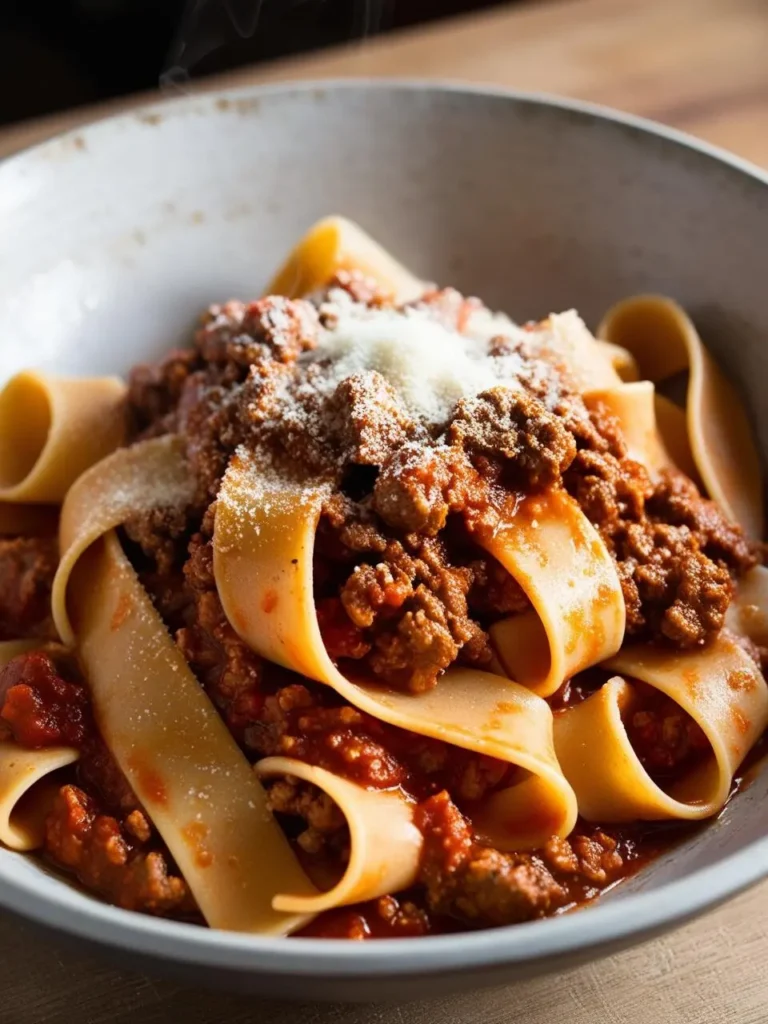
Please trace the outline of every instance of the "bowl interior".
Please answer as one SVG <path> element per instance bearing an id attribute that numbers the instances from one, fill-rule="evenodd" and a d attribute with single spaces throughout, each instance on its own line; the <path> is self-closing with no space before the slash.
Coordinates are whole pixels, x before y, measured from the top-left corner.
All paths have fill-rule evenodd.
<path id="1" fill-rule="evenodd" d="M 613 301 L 632 292 L 658 290 L 677 298 L 692 314 L 712 351 L 741 388 L 765 452 L 768 448 L 768 406 L 761 400 L 767 365 L 768 303 L 765 299 L 765 239 L 768 235 L 768 184 L 735 165 L 630 121 L 614 121 L 575 107 L 476 91 L 357 83 L 257 90 L 190 100 L 108 122 L 56 140 L 4 163 L 0 172 L 0 380 L 27 366 L 80 374 L 122 372 L 185 341 L 197 314 L 212 301 L 256 296 L 293 242 L 318 217 L 336 211 L 355 219 L 417 273 L 475 294 L 521 320 L 576 306 L 591 326 Z M 713 823 L 604 900 L 623 901 L 722 862 L 734 889 L 742 882 L 742 869 L 726 859 L 768 834 L 768 820 L 758 806 L 767 798 L 768 774 L 758 772 L 752 785 Z M 33 887 L 41 899 L 60 900 L 62 883 L 28 860 L 0 850 L 0 899 L 8 903 L 8 886 Z M 523 955 L 523 930 L 503 933 L 508 959 Z M 93 901 L 72 889 L 66 897 L 69 912 Z M 584 914 L 598 928 L 600 907 Z M 768 862 L 765 843 L 755 849 Z"/>

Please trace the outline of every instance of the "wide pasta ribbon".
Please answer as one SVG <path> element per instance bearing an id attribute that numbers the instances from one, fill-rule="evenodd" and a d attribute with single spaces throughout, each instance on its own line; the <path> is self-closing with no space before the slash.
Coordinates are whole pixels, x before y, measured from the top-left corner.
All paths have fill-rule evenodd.
<path id="1" fill-rule="evenodd" d="M 76 645 L 86 671 L 96 719 L 106 743 L 171 852 L 209 925 L 225 929 L 283 934 L 297 928 L 302 919 L 274 911 L 271 900 L 279 892 L 289 890 L 306 896 L 313 891 L 289 844 L 268 809 L 264 790 L 169 634 L 126 557 L 113 530 L 130 515 L 155 508 L 187 505 L 194 488 L 178 438 L 163 437 L 119 451 L 86 472 L 69 492 L 62 511 L 61 534 L 62 559 L 54 584 L 52 611 L 64 642 Z"/>
<path id="2" fill-rule="evenodd" d="M 549 358 L 555 358 L 567 372 L 573 385 L 582 393 L 616 387 L 623 382 L 616 368 L 620 363 L 618 346 L 611 346 L 610 350 L 595 339 L 575 309 L 559 313 L 554 313 L 536 325 L 527 333 L 535 352 L 538 347 Z"/>
<path id="3" fill-rule="evenodd" d="M 45 821 L 59 787 L 55 780 L 57 770 L 78 761 L 78 750 L 60 745 L 36 750 L 22 747 L 9 740 L 2 740 L 0 744 L 0 842 L 12 850 L 28 851 L 41 847 L 45 836 Z M 20 640 L 0 643 L 0 667 L 15 657 L 39 647 L 39 640 Z"/>
<path id="4" fill-rule="evenodd" d="M 319 221 L 311 227 L 291 252 L 283 265 L 271 281 L 264 294 L 282 295 L 292 298 L 307 296 L 327 286 L 339 271 L 359 272 L 374 279 L 382 291 L 397 302 L 404 302 L 418 298 L 428 286 L 418 279 L 357 225 L 343 217 L 329 216 Z"/>
<path id="5" fill-rule="evenodd" d="M 69 487 L 83 472 L 123 443 L 125 432 L 125 386 L 119 379 L 111 377 L 87 378 L 51 377 L 32 372 L 23 372 L 12 378 L 0 392 L 0 502 L 60 503 Z"/>
<path id="6" fill-rule="evenodd" d="M 583 669 L 600 662 L 619 650 L 625 630 L 625 606 L 615 565 L 600 536 L 567 492 L 556 490 L 523 499 L 513 518 L 489 539 L 478 538 L 478 543 L 494 556 L 517 581 L 533 605 L 534 610 L 502 620 L 489 628 L 498 657 L 508 675 L 544 698 L 552 695 L 567 679 Z"/>
<path id="7" fill-rule="evenodd" d="M 595 390 L 584 396 L 587 406 L 592 409 L 599 405 L 616 417 L 628 449 L 628 456 L 643 465 L 652 477 L 656 477 L 662 470 L 674 468 L 681 470 L 696 482 L 701 483 L 688 439 L 685 412 L 667 398 L 656 393 L 652 381 L 644 380 L 624 383 L 606 390 Z"/>
<path id="8" fill-rule="evenodd" d="M 689 370 L 687 393 L 687 433 L 698 473 L 710 495 L 730 518 L 741 525 L 751 538 L 760 538 L 763 530 L 763 499 L 759 457 L 742 400 L 707 352 L 690 318 L 676 302 L 658 295 L 641 295 L 621 301 L 610 309 L 599 326 L 597 336 L 627 348 L 636 359 L 641 375 L 654 382 L 662 381 L 684 370 Z"/>
<path id="9" fill-rule="evenodd" d="M 372 279 L 384 295 L 399 303 L 416 300 L 433 286 L 418 278 L 356 224 L 346 218 L 335 215 L 324 218 L 313 225 L 295 246 L 280 269 L 270 282 L 264 293 L 284 295 L 291 298 L 307 297 L 326 288 L 340 271 L 357 272 Z M 575 310 L 550 315 L 526 334 L 530 342 L 554 355 L 569 372 L 574 384 L 583 391 L 616 387 L 624 380 L 637 380 L 637 367 L 632 354 L 618 345 L 595 340 Z M 505 329 L 495 318 L 496 333 L 503 334 Z"/>
<path id="10" fill-rule="evenodd" d="M 707 648 L 686 653 L 642 646 L 629 646 L 604 664 L 609 671 L 620 673 L 580 704 L 555 717 L 555 745 L 564 772 L 576 791 L 580 814 L 588 820 L 610 822 L 671 818 L 694 820 L 708 817 L 720 810 L 727 799 L 736 769 L 768 724 L 768 688 L 756 666 L 734 637 L 725 631 Z M 643 681 L 673 700 L 701 727 L 712 753 L 665 790 L 651 779 L 630 743 L 624 721 L 632 714 L 636 696 L 632 679 Z"/>
<path id="11" fill-rule="evenodd" d="M 291 913 L 314 914 L 340 906 L 365 901 L 406 889 L 415 882 L 423 843 L 422 835 L 413 822 L 413 801 L 399 789 L 382 791 L 370 790 L 326 770 L 287 757 L 269 757 L 258 762 L 255 769 L 261 779 L 292 776 L 319 788 L 336 803 L 348 823 L 350 839 L 350 855 L 341 878 L 335 886 L 319 895 L 281 894 L 274 898 L 275 909 Z"/>
<path id="12" fill-rule="evenodd" d="M 116 448 L 125 438 L 124 384 L 116 378 L 58 378 L 24 371 L 9 380 L 0 392 L 0 535 L 55 535 L 59 511 L 52 505 L 61 501 L 70 485 L 83 471 Z M 77 750 L 67 747 L 49 747 L 37 750 L 23 748 L 9 740 L 0 742 L 0 842 L 14 850 L 26 851 L 42 846 L 45 834 L 45 821 L 58 787 L 54 773 L 79 759 Z M 39 646 L 39 641 L 16 641 L 0 644 L 0 665 L 21 653 Z"/>
<path id="13" fill-rule="evenodd" d="M 626 614 L 616 569 L 600 537 L 572 499 L 562 491 L 524 501 L 514 520 L 486 542 L 479 541 L 518 581 L 534 606 L 534 612 L 504 620 L 490 629 L 498 658 L 508 675 L 544 698 L 554 693 L 566 678 L 616 652 L 622 641 Z M 296 296 L 306 295 L 327 284 L 338 269 L 358 270 L 370 276 L 399 300 L 417 296 L 425 287 L 353 223 L 334 216 L 318 223 L 302 238 L 269 289 Z M 567 369 L 577 387 L 587 392 L 603 392 L 623 385 L 616 367 L 633 366 L 632 357 L 617 346 L 597 342 L 574 311 L 552 315 L 528 333 L 530 344 L 555 356 Z M 313 678 L 323 678 L 326 669 L 316 666 Z M 231 473 L 225 486 L 233 486 Z"/>
<path id="14" fill-rule="evenodd" d="M 315 534 L 327 489 L 265 475 L 247 456 L 235 455 L 224 479 L 217 504 L 214 537 L 214 569 L 219 596 L 230 623 L 251 648 L 264 657 L 309 678 L 328 685 L 357 708 L 388 724 L 515 764 L 529 773 L 506 797 L 496 793 L 493 804 L 479 809 L 476 818 L 483 832 L 504 848 L 533 848 L 552 835 L 566 835 L 574 825 L 577 804 L 556 760 L 552 743 L 552 715 L 547 703 L 516 682 L 485 672 L 456 668 L 445 672 L 434 689 L 418 694 L 392 690 L 366 680 L 344 676 L 329 658 L 320 633 L 313 596 L 312 563 Z M 500 820 L 494 812 L 501 810 L 512 813 Z"/>

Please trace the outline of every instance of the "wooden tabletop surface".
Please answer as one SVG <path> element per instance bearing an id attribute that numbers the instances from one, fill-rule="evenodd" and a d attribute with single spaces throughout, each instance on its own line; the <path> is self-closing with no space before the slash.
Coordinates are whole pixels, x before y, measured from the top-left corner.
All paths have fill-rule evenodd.
<path id="1" fill-rule="evenodd" d="M 301 77 L 356 76 L 399 76 L 455 79 L 558 93 L 611 105 L 685 129 L 768 167 L 768 2 L 762 0 L 539 0 L 381 39 L 346 49 L 208 80 L 205 87 Z M 0 919 L 0 1024 L 104 1024 L 116 1022 L 207 1024 L 293 1024 L 449 1024 L 674 1024 L 764 1024 L 768 1019 L 768 887 L 767 883 L 672 935 L 554 979 L 540 979 L 502 990 L 398 1007 L 354 1007 L 275 1003 L 205 993 L 165 981 L 133 976 L 66 948 L 43 943 L 18 922 Z M 51 134 L 135 104 L 134 97 L 0 130 L 0 157 Z"/>

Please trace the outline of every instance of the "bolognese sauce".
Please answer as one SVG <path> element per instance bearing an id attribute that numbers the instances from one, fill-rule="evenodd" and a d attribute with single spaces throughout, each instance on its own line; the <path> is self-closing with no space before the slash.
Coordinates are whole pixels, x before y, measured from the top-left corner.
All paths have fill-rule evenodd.
<path id="1" fill-rule="evenodd" d="M 224 614 L 213 570 L 212 535 L 217 496 L 226 468 L 237 449 L 264 450 L 286 473 L 322 476 L 334 484 L 321 512 L 313 565 L 317 617 L 327 652 L 343 672 L 364 673 L 385 687 L 417 694 L 431 690 L 453 664 L 488 670 L 493 666 L 492 624 L 531 608 L 522 586 L 478 542 L 524 499 L 554 485 L 566 489 L 598 531 L 619 572 L 629 637 L 683 652 L 706 644 L 722 630 L 736 579 L 758 563 L 759 551 L 685 476 L 671 469 L 652 476 L 630 456 L 617 420 L 601 402 L 586 404 L 558 359 L 534 358 L 525 337 L 492 336 L 474 394 L 442 403 L 409 376 L 399 391 L 380 372 L 357 364 L 341 341 L 333 358 L 306 360 L 342 308 L 385 315 L 392 303 L 360 276 L 343 274 L 315 301 L 274 298 L 210 307 L 189 350 L 174 351 L 157 365 L 136 368 L 127 394 L 133 442 L 172 433 L 182 436 L 196 483 L 190 507 L 134 516 L 123 527 L 124 546 L 182 653 L 248 759 L 284 755 L 331 771 L 370 789 L 399 789 L 412 798 L 423 845 L 416 883 L 408 892 L 321 914 L 300 934 L 362 939 L 407 936 L 512 923 L 570 910 L 618 883 L 695 826 L 639 824 L 621 828 L 579 821 L 569 838 L 553 837 L 536 851 L 498 850 L 473 827 L 473 806 L 525 773 L 509 763 L 388 725 L 344 701 L 331 690 L 264 661 L 241 640 Z M 21 654 L 0 670 L 1 726 L 20 746 L 37 747 L 61 743 L 80 749 L 80 762 L 64 780 L 46 826 L 47 857 L 120 907 L 194 919 L 194 901 L 172 858 L 102 740 L 74 657 L 54 646 Z M 291 838 L 310 877 L 335 877 L 350 854 L 347 821 L 326 792 L 290 777 L 269 782 L 269 806 Z M 642 683 L 625 726 L 632 746 L 652 779 L 665 787 L 694 765 L 710 750 L 702 730 L 681 707 Z M 0 634 L 54 641 L 48 606 L 56 558 L 53 541 L 19 538 L 0 541 Z M 452 289 L 429 292 L 409 307 L 461 336 L 482 306 Z M 568 681 L 549 702 L 555 716 L 591 696 L 606 676 L 590 669 Z M 430 419 L 414 415 L 415 400 L 430 402 Z M 259 613 L 272 615 L 276 598 L 266 597 Z M 762 664 L 764 651 L 751 644 L 748 654 Z M 515 388 L 503 386 L 514 366 Z"/>

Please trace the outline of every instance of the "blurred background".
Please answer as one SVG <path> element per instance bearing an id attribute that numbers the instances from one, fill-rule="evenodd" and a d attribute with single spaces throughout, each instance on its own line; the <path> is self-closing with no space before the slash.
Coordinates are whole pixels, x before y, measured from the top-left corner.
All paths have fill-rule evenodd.
<path id="1" fill-rule="evenodd" d="M 0 0 L 0 123 L 7 123 L 129 93 L 199 77 L 240 66 L 317 49 L 500 4 L 500 0 Z"/>

